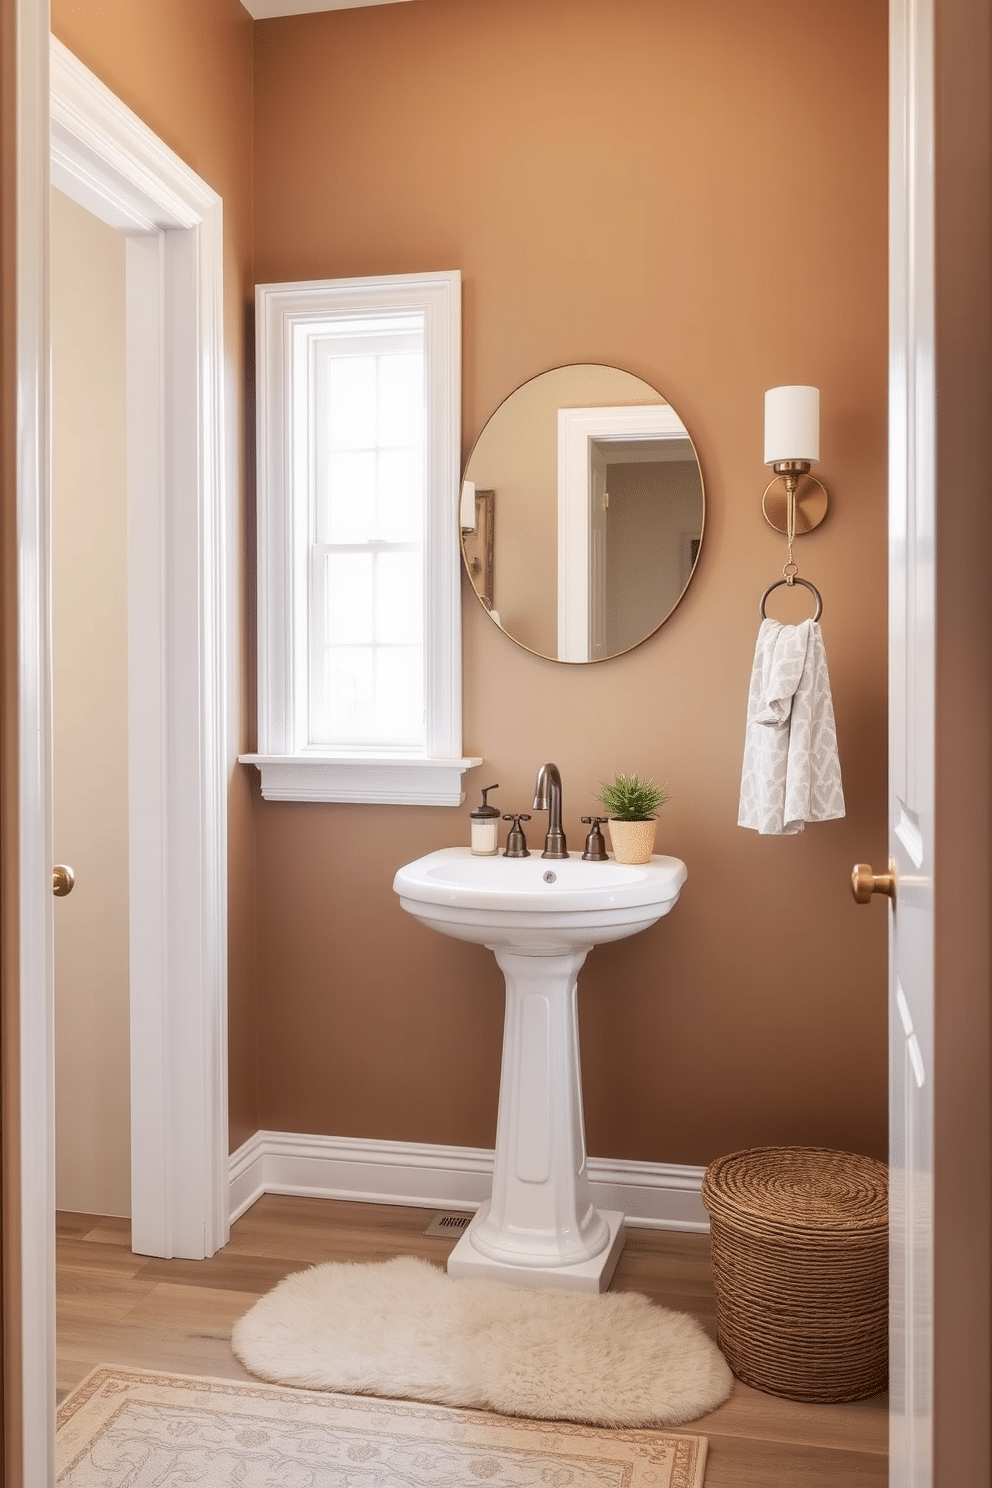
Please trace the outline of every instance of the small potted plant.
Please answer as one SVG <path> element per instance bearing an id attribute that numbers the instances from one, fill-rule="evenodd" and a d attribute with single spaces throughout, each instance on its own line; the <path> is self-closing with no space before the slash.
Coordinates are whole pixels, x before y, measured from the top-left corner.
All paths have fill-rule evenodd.
<path id="1" fill-rule="evenodd" d="M 648 779 L 643 779 L 635 772 L 629 775 L 617 774 L 612 782 L 603 783 L 596 799 L 603 805 L 609 815 L 609 830 L 615 861 L 628 864 L 639 864 L 647 862 L 653 853 L 658 809 L 670 799 L 666 790 Z"/>

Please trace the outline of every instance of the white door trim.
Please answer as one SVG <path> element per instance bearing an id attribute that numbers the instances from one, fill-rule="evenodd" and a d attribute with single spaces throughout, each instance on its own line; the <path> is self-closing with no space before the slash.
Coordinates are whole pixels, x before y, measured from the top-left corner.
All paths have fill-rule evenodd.
<path id="1" fill-rule="evenodd" d="M 216 195 L 54 37 L 51 43 L 51 182 L 127 237 L 129 763 L 132 1164 L 132 1244 L 140 1253 L 202 1259 L 227 1240 L 226 845 L 224 578 L 225 520 L 223 434 L 222 207 Z"/>
<path id="2" fill-rule="evenodd" d="M 21 1418 L 9 1434 L 20 1441 L 20 1483 L 54 1484 L 55 1334 L 54 1259 L 54 1043 L 50 575 L 50 405 L 48 292 L 49 72 L 49 24 L 47 0 L 16 0 L 13 20 L 17 90 L 15 109 L 16 224 L 15 237 L 17 449 L 16 454 L 17 671 L 17 845 L 18 959 L 17 1009 L 7 1026 L 16 1029 L 19 1124 L 19 1173 L 12 1176 L 18 1193 L 20 1310 L 16 1348 L 20 1356 Z"/>
<path id="3" fill-rule="evenodd" d="M 590 609 L 592 551 L 590 443 L 595 439 L 634 440 L 649 438 L 687 438 L 686 428 L 668 404 L 567 408 L 558 410 L 557 450 L 558 454 L 558 661 L 590 661 L 591 616 Z"/>
<path id="4" fill-rule="evenodd" d="M 46 3 L 17 0 L 17 184 L 19 965 L 22 1479 L 25 1484 L 54 1482 L 54 1008 L 52 900 L 48 207 L 49 180 L 112 226 L 127 233 L 128 314 L 143 338 L 128 345 L 129 614 L 133 1199 L 136 1248 L 155 1254 L 203 1258 L 227 1240 L 226 793 L 225 559 L 229 513 L 223 451 L 222 214 L 221 199 L 49 34 Z"/>

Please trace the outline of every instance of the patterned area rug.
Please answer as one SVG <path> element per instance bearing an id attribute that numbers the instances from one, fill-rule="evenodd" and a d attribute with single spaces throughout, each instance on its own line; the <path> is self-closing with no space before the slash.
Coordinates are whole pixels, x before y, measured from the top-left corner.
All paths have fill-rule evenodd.
<path id="1" fill-rule="evenodd" d="M 199 1485 L 203 1488 L 442 1488 L 470 1488 L 474 1483 L 499 1488 L 702 1488 L 707 1447 L 706 1438 L 655 1432 L 599 1429 L 559 1423 L 513 1420 L 478 1412 L 233 1381 L 194 1378 L 100 1366 L 64 1400 L 57 1414 L 57 1483 L 68 1488 L 146 1488 L 169 1484 Z"/>

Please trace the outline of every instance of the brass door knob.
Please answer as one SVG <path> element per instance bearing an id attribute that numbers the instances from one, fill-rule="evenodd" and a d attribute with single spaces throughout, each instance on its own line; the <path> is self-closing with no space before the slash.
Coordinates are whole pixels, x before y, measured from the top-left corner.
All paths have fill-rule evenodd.
<path id="1" fill-rule="evenodd" d="M 53 869 L 53 879 L 52 883 L 53 893 L 56 897 L 64 897 L 71 893 L 74 885 L 74 871 L 69 865 L 56 865 Z"/>
<path id="2" fill-rule="evenodd" d="M 894 900 L 896 896 L 895 860 L 889 858 L 889 872 L 882 874 L 875 874 L 869 864 L 860 863 L 855 865 L 852 872 L 852 891 L 855 901 L 860 904 L 868 904 L 873 894 L 885 894 Z"/>

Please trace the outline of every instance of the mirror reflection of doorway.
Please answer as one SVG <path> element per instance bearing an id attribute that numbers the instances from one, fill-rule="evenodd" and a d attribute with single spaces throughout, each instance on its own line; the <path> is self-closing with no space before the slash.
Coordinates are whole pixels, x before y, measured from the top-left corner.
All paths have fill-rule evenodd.
<path id="1" fill-rule="evenodd" d="M 52 555 L 54 831 L 55 861 L 72 865 L 76 878 L 73 892 L 55 905 L 56 1014 L 56 1205 L 60 1211 L 120 1217 L 130 1216 L 127 617 L 127 482 L 125 380 L 125 239 L 61 192 L 52 190 L 50 220 L 53 431 Z"/>
<path id="2" fill-rule="evenodd" d="M 659 441 L 594 441 L 594 445 L 605 465 L 608 521 L 604 557 L 605 656 L 622 653 L 635 645 L 656 626 L 658 613 L 667 616 L 675 609 L 689 581 L 701 542 L 702 486 L 696 457 L 688 438 Z"/>
<path id="3" fill-rule="evenodd" d="M 651 634 L 678 604 L 692 571 L 682 580 L 681 535 L 688 532 L 701 540 L 703 520 L 703 487 L 695 452 L 682 422 L 666 404 L 561 407 L 558 411 L 557 490 L 557 588 L 558 618 L 557 659 L 572 662 L 597 661 L 630 649 Z"/>

